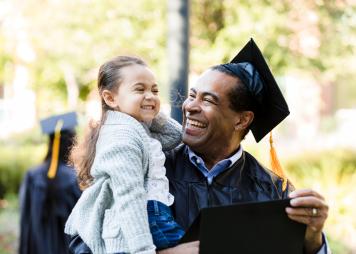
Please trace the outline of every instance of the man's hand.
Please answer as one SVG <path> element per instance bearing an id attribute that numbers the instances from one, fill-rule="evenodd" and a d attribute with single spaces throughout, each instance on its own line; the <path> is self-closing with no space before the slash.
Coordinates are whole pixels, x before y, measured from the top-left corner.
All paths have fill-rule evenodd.
<path id="1" fill-rule="evenodd" d="M 167 249 L 156 252 L 159 254 L 198 254 L 199 252 L 199 241 L 194 241 L 196 242 L 192 242 L 181 244 L 180 244 L 172 248 Z"/>
<path id="2" fill-rule="evenodd" d="M 305 238 L 304 245 L 306 253 L 314 254 L 319 250 L 322 245 L 322 231 L 326 220 L 328 216 L 328 206 L 325 201 L 324 197 L 318 193 L 310 189 L 301 189 L 290 193 L 291 202 L 290 203 L 292 207 L 287 207 L 286 210 L 289 218 L 293 220 L 307 225 Z"/>

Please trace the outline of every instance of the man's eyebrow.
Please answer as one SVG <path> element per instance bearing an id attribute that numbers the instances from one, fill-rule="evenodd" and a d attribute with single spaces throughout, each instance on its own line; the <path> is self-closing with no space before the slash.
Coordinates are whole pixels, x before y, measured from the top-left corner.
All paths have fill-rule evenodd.
<path id="1" fill-rule="evenodd" d="M 219 102 L 219 96 L 214 93 L 210 92 L 204 92 L 202 93 L 203 97 L 207 96 L 211 96 L 216 102 Z"/>
<path id="2" fill-rule="evenodd" d="M 193 88 L 190 89 L 191 92 L 196 93 L 196 90 Z"/>
<path id="3" fill-rule="evenodd" d="M 202 96 L 204 97 L 206 96 L 210 96 L 217 102 L 219 102 L 219 96 L 217 94 L 210 92 L 209 92 L 205 91 L 207 92 L 202 92 Z M 196 94 L 197 92 L 195 88 L 191 88 L 190 91 Z"/>

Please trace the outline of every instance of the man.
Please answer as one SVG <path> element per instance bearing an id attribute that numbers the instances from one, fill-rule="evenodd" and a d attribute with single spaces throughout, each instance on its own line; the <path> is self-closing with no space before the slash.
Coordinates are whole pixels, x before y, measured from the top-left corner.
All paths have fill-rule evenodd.
<path id="1" fill-rule="evenodd" d="M 167 176 L 170 181 L 170 192 L 176 197 L 172 209 L 175 213 L 177 222 L 187 229 L 197 215 L 200 209 L 205 207 L 251 201 L 260 201 L 280 199 L 291 196 L 291 206 L 286 211 L 290 219 L 307 225 L 304 247 L 306 253 L 327 253 L 327 247 L 323 238 L 322 229 L 328 214 L 328 207 L 321 195 L 311 190 L 300 190 L 290 193 L 293 188 L 290 183 L 266 169 L 251 155 L 243 150 L 240 144 L 251 127 L 257 142 L 289 114 L 288 108 L 280 91 L 260 52 L 252 39 L 232 62 L 236 63 L 215 66 L 202 74 L 194 87 L 190 89 L 188 97 L 183 105 L 183 144 L 168 154 L 166 162 Z M 163 254 L 176 253 L 196 253 L 198 248 L 196 242 L 159 252 Z"/>

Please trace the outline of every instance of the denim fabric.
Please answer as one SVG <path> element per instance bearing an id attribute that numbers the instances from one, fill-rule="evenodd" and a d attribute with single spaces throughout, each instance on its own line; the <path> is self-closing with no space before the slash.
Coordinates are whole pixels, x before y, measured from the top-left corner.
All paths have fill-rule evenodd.
<path id="1" fill-rule="evenodd" d="M 153 241 L 158 251 L 159 250 L 175 246 L 177 244 L 184 234 L 183 228 L 176 223 L 172 215 L 170 208 L 164 204 L 158 201 L 153 200 L 149 200 L 147 204 L 148 217 L 149 221 L 150 229 L 153 239 Z"/>
<path id="2" fill-rule="evenodd" d="M 92 254 L 91 250 L 89 248 L 82 240 L 79 235 L 74 235 L 71 239 L 69 246 L 69 250 L 71 254 Z"/>

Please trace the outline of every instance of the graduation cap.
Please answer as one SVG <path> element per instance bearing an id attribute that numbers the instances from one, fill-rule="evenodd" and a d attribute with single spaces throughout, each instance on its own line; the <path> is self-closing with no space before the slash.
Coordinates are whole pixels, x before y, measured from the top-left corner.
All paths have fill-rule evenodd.
<path id="1" fill-rule="evenodd" d="M 282 189 L 285 190 L 287 185 L 287 179 L 278 160 L 276 152 L 273 146 L 272 129 L 278 125 L 282 121 L 290 114 L 288 106 L 260 50 L 252 38 L 233 59 L 230 64 L 223 64 L 223 66 L 239 78 L 251 94 L 256 105 L 256 110 L 253 122 L 251 124 L 250 128 L 255 138 L 256 142 L 259 142 L 266 134 L 270 133 L 270 153 L 272 170 L 278 175 L 283 178 L 283 185 Z"/>
<path id="2" fill-rule="evenodd" d="M 46 134 L 50 135 L 54 133 L 55 133 L 57 124 L 62 121 L 62 124 L 61 131 L 68 130 L 72 130 L 77 124 L 77 114 L 74 112 L 70 112 L 64 114 L 56 115 L 43 119 L 40 122 L 41 128 L 43 133 Z"/>
<path id="3" fill-rule="evenodd" d="M 63 114 L 57 115 L 46 118 L 40 121 L 42 132 L 45 134 L 51 135 L 54 134 L 54 138 L 53 142 L 51 162 L 48 171 L 47 175 L 49 179 L 55 178 L 57 170 L 58 164 L 59 155 L 60 147 L 60 142 L 61 132 L 67 130 L 72 130 L 77 124 L 77 116 L 75 112 L 71 112 Z"/>
<path id="4" fill-rule="evenodd" d="M 255 99 L 259 104 L 258 111 L 251 125 L 251 130 L 257 143 L 276 126 L 287 117 L 290 113 L 286 102 L 265 60 L 260 50 L 252 38 L 233 59 L 231 63 L 237 63 L 236 69 L 232 66 L 226 65 L 228 69 L 238 76 L 255 98 Z"/>

